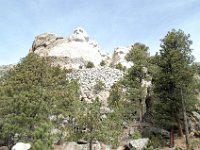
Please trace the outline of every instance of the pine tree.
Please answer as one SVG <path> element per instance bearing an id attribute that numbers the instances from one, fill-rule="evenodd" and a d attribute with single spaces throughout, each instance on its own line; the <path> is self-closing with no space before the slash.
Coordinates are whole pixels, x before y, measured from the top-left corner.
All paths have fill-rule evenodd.
<path id="1" fill-rule="evenodd" d="M 121 134 L 122 128 L 122 120 L 120 117 L 120 113 L 119 115 L 116 111 L 108 113 L 105 118 L 103 116 L 102 118 L 101 107 L 101 103 L 97 97 L 96 100 L 91 103 L 87 103 L 83 101 L 80 103 L 76 110 L 75 118 L 77 126 L 76 127 L 77 130 L 73 133 L 77 138 L 78 139 L 83 139 L 88 141 L 89 143 L 89 149 L 92 150 L 92 148 L 93 142 L 97 140 L 108 144 L 113 144 L 114 146 L 118 145 L 119 141 L 119 138 Z"/>
<path id="2" fill-rule="evenodd" d="M 160 54 L 157 58 L 158 72 L 156 73 L 154 85 L 155 86 L 154 90 L 157 99 L 156 104 L 156 109 L 157 117 L 159 118 L 159 122 L 164 122 L 169 125 L 173 132 L 173 127 L 176 123 L 178 125 L 180 133 L 182 134 L 182 124 L 180 120 L 183 118 L 183 103 L 186 105 L 186 111 L 190 111 L 193 106 L 195 102 L 194 83 L 194 72 L 191 66 L 193 61 L 193 57 L 191 54 L 191 50 L 190 46 L 193 42 L 188 38 L 191 36 L 184 34 L 182 30 L 175 31 L 177 30 L 171 30 L 161 41 L 161 47 Z M 171 139 L 171 146 L 173 146 L 173 139 Z M 183 102 L 184 98 L 185 102 Z"/>
<path id="3" fill-rule="evenodd" d="M 145 69 L 147 69 L 148 65 L 148 47 L 145 45 L 141 43 L 135 43 L 134 45 L 126 57 L 126 60 L 132 62 L 133 64 L 133 65 L 128 71 L 125 77 L 125 80 L 121 83 L 123 84 L 127 87 L 128 99 L 135 102 L 138 105 L 139 109 L 139 115 L 140 121 L 142 121 L 142 117 L 144 113 L 144 104 L 145 92 L 146 88 L 142 86 L 142 82 L 146 77 Z"/>
<path id="4" fill-rule="evenodd" d="M 70 111 L 68 110 L 72 104 L 74 98 L 75 100 L 78 94 L 74 88 L 70 89 L 73 84 L 66 80 L 66 76 L 65 71 L 60 69 L 60 67 L 53 67 L 47 58 L 42 58 L 34 54 L 30 53 L 27 57 L 23 58 L 20 63 L 19 63 L 11 70 L 7 74 L 1 78 L 0 85 L 0 119 L 2 124 L 0 129 L 1 135 L 1 141 L 4 141 L 4 144 L 13 144 L 19 141 L 28 142 L 32 142 L 32 149 L 52 149 L 52 139 L 50 133 L 52 126 L 53 125 L 49 118 L 52 115 L 58 114 L 61 110 Z M 59 101 L 63 101 L 63 105 L 61 105 Z M 62 110 L 61 106 L 66 106 Z"/>

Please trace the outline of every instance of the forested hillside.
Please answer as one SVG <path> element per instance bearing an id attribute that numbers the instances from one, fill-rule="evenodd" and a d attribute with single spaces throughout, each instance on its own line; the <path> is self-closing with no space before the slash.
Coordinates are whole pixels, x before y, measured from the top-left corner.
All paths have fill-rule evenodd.
<path id="1" fill-rule="evenodd" d="M 92 61 L 77 58 L 76 62 L 72 61 L 72 65 L 75 64 L 75 68 L 63 65 L 54 61 L 60 60 L 61 56 L 57 57 L 48 55 L 41 55 L 42 51 L 35 53 L 35 46 L 30 53 L 17 64 L 9 69 L 1 66 L 0 75 L 0 146 L 6 146 L 10 149 L 15 144 L 21 142 L 30 144 L 32 150 L 114 150 L 131 150 L 178 149 L 200 149 L 200 95 L 200 68 L 199 64 L 195 62 L 195 58 L 192 54 L 190 35 L 186 34 L 181 30 L 176 30 L 172 29 L 161 40 L 159 52 L 152 56 L 149 55 L 149 50 L 148 45 L 138 42 L 132 45 L 126 55 L 121 56 L 117 59 L 115 52 L 112 59 L 98 54 L 98 60 L 94 65 Z M 53 49 L 52 51 L 56 51 L 52 45 L 47 45 Z M 62 57 L 62 63 L 63 61 L 66 57 Z M 84 42 L 88 42 L 86 37 Z M 181 140 L 181 144 L 176 141 Z"/>

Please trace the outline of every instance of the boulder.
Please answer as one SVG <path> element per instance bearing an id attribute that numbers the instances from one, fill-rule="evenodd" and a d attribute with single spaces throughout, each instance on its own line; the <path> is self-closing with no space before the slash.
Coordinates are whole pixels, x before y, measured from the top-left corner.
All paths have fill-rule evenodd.
<path id="1" fill-rule="evenodd" d="M 130 140 L 129 143 L 129 147 L 132 148 L 136 148 L 138 150 L 144 150 L 148 144 L 149 140 L 148 138 L 140 138 L 142 139 Z"/>
<path id="2" fill-rule="evenodd" d="M 13 146 L 11 150 L 28 150 L 32 147 L 31 146 L 29 143 L 25 143 L 19 142 L 17 143 Z"/>
<path id="3" fill-rule="evenodd" d="M 197 112 L 193 111 L 192 113 L 195 118 L 200 122 L 200 114 Z"/>

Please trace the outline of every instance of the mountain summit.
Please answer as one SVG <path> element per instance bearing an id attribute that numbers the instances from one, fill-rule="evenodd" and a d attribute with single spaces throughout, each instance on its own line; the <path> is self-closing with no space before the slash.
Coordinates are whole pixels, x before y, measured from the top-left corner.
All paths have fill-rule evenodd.
<path id="1" fill-rule="evenodd" d="M 95 66 L 98 66 L 102 60 L 107 61 L 111 60 L 110 59 L 107 53 L 103 52 L 97 42 L 90 39 L 90 38 L 86 31 L 82 28 L 78 27 L 74 31 L 70 36 L 65 38 L 51 33 L 44 33 L 37 36 L 36 36 L 31 48 L 30 51 L 40 55 L 40 56 L 44 56 L 51 57 L 53 61 L 53 63 L 69 69 L 70 68 L 78 69 L 80 66 L 84 66 L 88 61 L 93 62 Z"/>

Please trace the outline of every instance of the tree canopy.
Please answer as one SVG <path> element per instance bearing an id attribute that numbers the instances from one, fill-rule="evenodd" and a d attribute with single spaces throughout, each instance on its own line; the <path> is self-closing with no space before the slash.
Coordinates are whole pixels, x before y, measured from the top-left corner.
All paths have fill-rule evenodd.
<path id="1" fill-rule="evenodd" d="M 128 70 L 123 81 L 121 82 L 126 86 L 127 92 L 127 96 L 129 100 L 134 101 L 134 102 L 139 108 L 140 117 L 140 121 L 142 121 L 142 117 L 144 112 L 144 100 L 146 92 L 146 89 L 143 85 L 142 87 L 142 83 L 144 79 L 145 81 L 147 72 L 146 72 L 148 65 L 148 48 L 145 44 L 139 43 L 135 43 L 132 48 L 126 56 L 126 60 L 132 62 L 133 64 L 134 65 L 130 68 Z"/>
<path id="2" fill-rule="evenodd" d="M 75 83 L 66 80 L 66 75 L 65 71 L 57 67 L 51 65 L 49 61 L 45 58 L 40 57 L 35 54 L 30 53 L 27 57 L 23 58 L 19 64 L 18 64 L 3 77 L 0 82 L 0 123 L 1 140 L 5 144 L 13 144 L 19 141 L 28 141 L 33 143 L 33 149 L 38 149 L 38 147 L 45 149 L 51 149 L 52 145 L 52 141 L 50 137 L 50 131 L 52 127 L 52 124 L 49 118 L 52 115 L 60 113 L 63 111 L 70 112 L 70 106 L 72 105 L 73 99 L 79 98 L 78 87 L 72 88 Z"/>
<path id="3" fill-rule="evenodd" d="M 184 97 L 186 105 L 186 111 L 190 111 L 194 106 L 196 99 L 194 91 L 195 91 L 194 72 L 192 65 L 193 61 L 192 50 L 190 47 L 193 42 L 189 39 L 190 35 L 186 35 L 182 30 L 171 30 L 161 41 L 161 48 L 160 53 L 157 57 L 158 70 L 155 77 L 154 88 L 154 92 L 156 95 L 156 111 L 158 119 L 159 117 L 159 122 L 172 127 L 176 125 L 179 127 L 180 133 L 182 129 L 180 119 L 183 118 L 183 111 L 182 102 Z"/>

